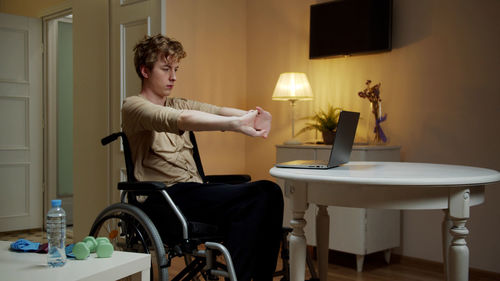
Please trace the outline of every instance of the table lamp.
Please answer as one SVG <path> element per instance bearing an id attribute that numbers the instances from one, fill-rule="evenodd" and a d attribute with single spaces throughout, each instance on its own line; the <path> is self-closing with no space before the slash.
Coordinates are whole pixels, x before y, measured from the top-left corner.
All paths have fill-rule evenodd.
<path id="1" fill-rule="evenodd" d="M 295 102 L 301 100 L 312 100 L 313 96 L 312 94 L 312 90 L 305 73 L 288 72 L 280 74 L 280 75 L 277 83 L 273 93 L 272 100 L 289 101 L 291 106 L 292 130 L 292 138 L 284 142 L 286 144 L 301 144 L 301 142 L 295 139 L 294 124 L 294 112 Z"/>

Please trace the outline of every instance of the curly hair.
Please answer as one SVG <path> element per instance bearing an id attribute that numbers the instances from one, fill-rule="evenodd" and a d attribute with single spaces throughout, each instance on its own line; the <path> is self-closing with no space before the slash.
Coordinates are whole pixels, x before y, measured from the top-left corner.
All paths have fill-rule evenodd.
<path id="1" fill-rule="evenodd" d="M 153 36 L 145 36 L 144 39 L 137 43 L 133 50 L 134 52 L 134 62 L 137 73 L 142 81 L 144 78 L 141 73 L 140 67 L 144 65 L 147 68 L 151 70 L 158 59 L 159 55 L 162 55 L 166 58 L 173 59 L 177 61 L 181 59 L 186 57 L 186 52 L 185 52 L 181 43 L 175 40 L 160 34 Z"/>

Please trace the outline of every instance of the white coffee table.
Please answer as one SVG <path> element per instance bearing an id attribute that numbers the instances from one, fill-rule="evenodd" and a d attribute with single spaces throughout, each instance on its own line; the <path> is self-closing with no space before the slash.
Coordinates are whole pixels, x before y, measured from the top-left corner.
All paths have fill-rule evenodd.
<path id="1" fill-rule="evenodd" d="M 326 281 L 328 256 L 329 216 L 326 210 L 326 206 L 412 210 L 445 209 L 445 218 L 443 224 L 443 251 L 446 279 L 456 281 L 468 281 L 469 252 L 466 242 L 468 231 L 465 225 L 469 217 L 469 207 L 484 203 L 485 185 L 500 181 L 500 173 L 494 170 L 465 166 L 399 162 L 351 162 L 333 169 L 321 170 L 279 168 L 273 167 L 270 171 L 271 176 L 285 180 L 285 195 L 291 198 L 292 216 L 290 223 L 293 229 L 290 239 L 290 262 L 291 280 L 295 281 L 304 280 L 306 241 L 304 234 L 305 219 L 304 214 L 310 202 L 318 205 L 317 226 L 316 230 L 320 279 Z"/>
<path id="2" fill-rule="evenodd" d="M 115 280 L 129 276 L 139 272 L 141 276 L 141 280 L 146 281 L 150 280 L 150 274 L 151 258 L 149 254 L 134 253 L 117 251 L 114 252 L 111 258 L 98 258 L 93 254 L 85 260 L 77 260 L 69 259 L 64 267 L 54 268 L 47 267 L 47 254 L 13 252 L 9 250 L 10 244 L 13 242 L 0 241 L 0 280 L 32 281 L 33 280 L 46 281 L 59 280 L 93 280 L 97 281 L 108 280 Z"/>

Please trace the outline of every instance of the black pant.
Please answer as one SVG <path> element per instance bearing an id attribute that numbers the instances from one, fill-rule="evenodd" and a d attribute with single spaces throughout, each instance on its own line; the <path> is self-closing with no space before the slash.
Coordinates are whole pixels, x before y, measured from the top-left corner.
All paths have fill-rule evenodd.
<path id="1" fill-rule="evenodd" d="M 283 212 L 283 197 L 280 187 L 270 181 L 259 181 L 234 185 L 222 184 L 179 183 L 167 188 L 167 192 L 188 220 L 216 225 L 225 238 L 223 242 L 231 255 L 237 276 L 239 281 L 256 280 L 272 280 L 272 275 L 275 270 L 280 246 Z M 161 215 L 168 212 L 166 203 L 161 196 L 150 196 L 144 204 L 155 212 L 150 215 L 155 224 L 161 224 L 166 219 Z"/>

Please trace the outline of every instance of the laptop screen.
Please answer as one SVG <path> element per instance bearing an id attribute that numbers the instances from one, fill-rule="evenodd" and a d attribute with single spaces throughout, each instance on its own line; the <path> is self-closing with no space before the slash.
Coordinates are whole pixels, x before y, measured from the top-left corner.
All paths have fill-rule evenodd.
<path id="1" fill-rule="evenodd" d="M 329 166 L 337 166 L 348 162 L 350 158 L 351 153 L 360 114 L 359 112 L 342 111 L 340 114 L 338 125 L 334 142 L 329 161 Z"/>

